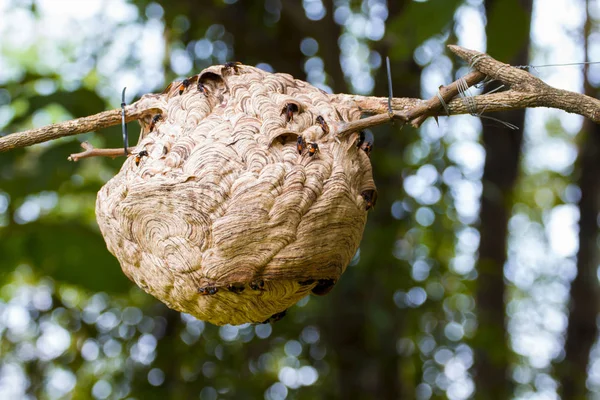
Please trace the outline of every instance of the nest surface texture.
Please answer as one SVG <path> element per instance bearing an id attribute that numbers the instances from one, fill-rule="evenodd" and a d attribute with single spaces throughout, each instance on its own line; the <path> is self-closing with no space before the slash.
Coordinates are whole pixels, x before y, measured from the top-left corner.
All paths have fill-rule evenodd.
<path id="1" fill-rule="evenodd" d="M 97 220 L 110 252 L 117 257 L 125 274 L 140 287 L 172 308 L 218 325 L 267 322 L 281 317 L 285 310 L 310 293 L 326 294 L 339 278 L 357 250 L 365 224 L 370 200 L 376 195 L 368 153 L 361 149 L 359 132 L 337 137 L 335 129 L 345 122 L 360 119 L 361 113 L 356 105 L 338 103 L 324 91 L 286 74 L 273 74 L 253 67 L 232 64 L 210 67 L 195 76 L 171 85 L 160 95 L 151 95 L 162 113 L 142 121 L 142 135 L 134 154 L 127 159 L 120 171 L 99 191 L 96 207 Z"/>

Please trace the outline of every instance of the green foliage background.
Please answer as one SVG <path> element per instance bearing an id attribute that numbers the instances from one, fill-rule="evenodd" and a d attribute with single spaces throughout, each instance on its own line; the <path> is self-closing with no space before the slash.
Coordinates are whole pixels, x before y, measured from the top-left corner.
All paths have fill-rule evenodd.
<path id="1" fill-rule="evenodd" d="M 478 217 L 480 197 L 488 180 L 481 159 L 463 159 L 464 154 L 485 154 L 481 143 L 482 123 L 469 116 L 429 121 L 419 130 L 391 125 L 374 130 L 375 148 L 372 158 L 379 195 L 378 206 L 372 211 L 359 252 L 331 294 L 322 298 L 307 298 L 288 311 L 288 316 L 277 324 L 216 327 L 170 310 L 128 282 L 107 250 L 94 220 L 95 192 L 119 170 L 122 159 L 87 159 L 74 164 L 66 160 L 85 139 L 97 146 L 120 147 L 119 127 L 0 154 L 0 398 L 132 398 L 271 399 L 506 398 L 509 389 L 518 398 L 555 398 L 559 379 L 554 367 L 560 360 L 566 325 L 570 282 L 575 275 L 575 254 L 553 256 L 544 234 L 553 211 L 575 211 L 580 192 L 576 157 L 581 120 L 566 122 L 557 114 L 544 114 L 536 132 L 525 137 L 525 155 L 513 158 L 520 177 L 507 190 L 508 235 L 493 237 L 510 261 L 493 266 L 497 276 L 491 284 L 508 285 L 494 322 L 477 319 L 478 268 L 476 262 L 482 222 Z M 161 90 L 174 78 L 195 73 L 211 64 L 234 60 L 291 74 L 332 91 L 388 95 L 381 58 L 391 57 L 395 95 L 411 97 L 431 96 L 436 87 L 465 72 L 444 50 L 444 44 L 471 40 L 460 26 L 470 21 L 461 16 L 468 11 L 487 24 L 487 43 L 496 58 L 509 62 L 529 41 L 530 10 L 520 1 L 431 0 L 427 1 L 338 0 L 178 1 L 114 0 L 53 25 L 53 13 L 70 6 L 68 2 L 3 0 L 0 9 L 7 18 L 0 28 L 0 105 L 1 135 L 117 107 L 122 86 L 136 95 Z M 495 391 L 476 375 L 474 347 L 487 342 L 484 352 L 498 364 L 507 388 Z M 550 140 L 573 158 L 555 169 L 537 161 L 530 150 Z M 523 338 L 535 338 L 548 346 L 537 355 L 523 347 Z M 590 370 L 588 389 L 597 390 L 600 374 Z M 485 43 L 485 32 L 478 31 L 480 43 Z M 45 29 L 58 30 L 60 34 L 45 34 Z M 542 53 L 532 41 L 531 52 Z M 518 244 L 530 246 L 526 255 Z M 460 153 L 465 144 L 473 151 Z"/>

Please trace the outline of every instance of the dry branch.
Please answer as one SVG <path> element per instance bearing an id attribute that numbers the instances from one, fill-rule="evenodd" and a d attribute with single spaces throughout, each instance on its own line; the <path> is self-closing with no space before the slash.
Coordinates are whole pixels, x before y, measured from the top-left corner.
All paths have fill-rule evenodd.
<path id="1" fill-rule="evenodd" d="M 116 157 L 125 155 L 123 148 L 107 149 L 99 149 L 95 148 L 87 142 L 82 142 L 81 146 L 85 151 L 78 153 L 71 154 L 68 158 L 69 161 L 77 161 L 84 158 L 94 157 L 98 156 L 115 158 Z M 136 148 L 132 147 L 127 148 L 129 154 Z"/>
<path id="2" fill-rule="evenodd" d="M 121 109 L 106 111 L 97 114 L 39 128 L 11 134 L 4 137 L 0 138 L 0 152 L 6 151 L 16 148 L 25 147 L 63 137 L 85 133 L 117 125 L 121 123 Z M 163 108 L 159 107 L 158 96 L 154 95 L 145 95 L 138 101 L 130 105 L 125 107 L 126 119 L 127 122 L 140 119 L 148 115 L 160 112 Z"/>
<path id="3" fill-rule="evenodd" d="M 420 126 L 425 120 L 429 116 L 437 115 L 443 109 L 443 105 L 436 95 L 425 103 L 413 109 L 409 112 L 408 119 L 412 121 L 413 125 L 416 127 Z M 459 94 L 458 81 L 456 81 L 447 86 L 439 88 L 439 94 L 443 99 L 447 103 Z M 478 71 L 473 71 L 463 77 L 463 78 L 469 87 L 473 86 L 481 81 L 485 78 L 485 74 Z"/>
<path id="4" fill-rule="evenodd" d="M 345 103 L 354 103 L 366 114 L 375 115 L 359 121 L 342 122 L 333 127 L 334 132 L 342 136 L 354 131 L 386 123 L 393 119 L 410 122 L 413 126 L 418 127 L 430 116 L 437 116 L 465 114 L 477 114 L 534 107 L 545 107 L 554 108 L 581 115 L 588 118 L 596 123 L 600 123 L 600 100 L 578 93 L 551 87 L 525 70 L 498 61 L 486 54 L 452 45 L 448 48 L 471 65 L 473 71 L 451 84 L 439 89 L 439 94 L 428 100 L 409 98 L 392 98 L 393 118 L 389 118 L 388 111 L 387 98 L 342 94 L 330 95 L 332 102 Z M 119 124 L 121 120 L 121 109 L 115 109 L 94 115 L 44 127 L 8 135 L 0 139 L 0 152 L 44 142 L 66 136 L 89 132 Z M 460 92 L 458 83 L 462 80 L 469 87 L 482 81 L 486 76 L 507 85 L 511 88 L 504 92 L 474 96 L 467 102 L 455 98 Z M 126 107 L 126 121 L 137 120 L 165 110 L 159 95 L 145 95 L 138 101 Z M 73 159 L 105 154 L 97 149 L 92 152 L 83 152 L 84 156 L 75 154 Z M 446 104 L 445 108 L 440 100 L 440 96 Z"/>
<path id="5" fill-rule="evenodd" d="M 551 87 L 538 78 L 523 70 L 498 61 L 486 54 L 453 45 L 449 45 L 450 50 L 471 64 L 473 68 L 492 78 L 509 85 L 511 89 L 505 92 L 499 93 L 495 96 L 491 95 L 483 95 L 492 97 L 487 97 L 488 104 L 482 104 L 479 96 L 475 96 L 479 112 L 485 112 L 534 107 L 544 107 L 560 109 L 572 113 L 578 114 L 590 119 L 596 123 L 600 123 L 600 101 L 587 95 Z M 463 113 L 465 108 L 455 107 L 450 107 L 452 113 Z"/>
<path id="6" fill-rule="evenodd" d="M 457 86 L 458 80 L 447 86 L 440 88 L 440 94 L 449 107 L 447 113 L 436 95 L 427 101 L 408 98 L 395 98 L 392 105 L 395 112 L 406 112 L 405 116 L 416 128 L 429 116 L 457 115 L 462 114 L 478 114 L 535 107 L 543 107 L 554 108 L 581 115 L 590 119 L 596 123 L 600 123 L 600 100 L 578 93 L 551 87 L 525 70 L 497 61 L 487 54 L 472 50 L 465 49 L 459 46 L 449 45 L 450 50 L 469 63 L 475 70 L 463 77 L 469 87 L 488 77 L 508 85 L 511 89 L 504 92 L 473 96 L 468 105 L 460 99 L 450 100 L 459 93 Z M 387 113 L 387 98 L 340 94 L 336 95 L 340 100 L 345 99 L 354 101 L 365 113 L 380 114 Z M 474 108 L 469 105 L 473 104 Z"/>

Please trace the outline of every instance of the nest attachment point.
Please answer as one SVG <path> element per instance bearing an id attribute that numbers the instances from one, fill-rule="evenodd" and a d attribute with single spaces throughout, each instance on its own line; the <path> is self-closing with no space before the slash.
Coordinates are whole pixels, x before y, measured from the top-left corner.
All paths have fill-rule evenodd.
<path id="1" fill-rule="evenodd" d="M 142 131 L 135 153 L 128 158 L 119 172 L 99 191 L 96 207 L 97 220 L 109 250 L 118 258 L 125 274 L 140 287 L 172 308 L 218 325 L 271 322 L 281 318 L 285 310 L 310 293 L 322 295 L 331 290 L 357 250 L 366 221 L 367 212 L 377 198 L 369 156 L 370 147 L 359 131 L 339 137 L 336 129 L 345 122 L 359 119 L 362 113 L 354 103 L 340 103 L 320 89 L 286 74 L 274 74 L 236 63 L 213 66 L 181 82 L 172 83 L 161 95 L 148 95 L 163 112 L 141 121 Z"/>

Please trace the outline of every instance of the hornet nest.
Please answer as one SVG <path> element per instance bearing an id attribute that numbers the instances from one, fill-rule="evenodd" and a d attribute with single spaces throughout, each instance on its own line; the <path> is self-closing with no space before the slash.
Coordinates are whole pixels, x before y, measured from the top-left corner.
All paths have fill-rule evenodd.
<path id="1" fill-rule="evenodd" d="M 370 145 L 360 132 L 337 136 L 335 127 L 362 117 L 357 105 L 339 102 L 322 90 L 286 74 L 274 74 L 252 67 L 230 63 L 223 66 L 213 66 L 190 78 L 172 84 L 160 95 L 146 94 L 163 113 L 141 120 L 142 134 L 134 154 L 125 162 L 120 171 L 99 192 L 96 207 L 97 220 L 110 252 L 117 257 L 125 274 L 140 287 L 172 308 L 218 325 L 267 322 L 279 319 L 287 309 L 309 293 L 325 295 L 336 282 L 357 250 L 366 221 L 367 210 L 375 203 L 376 193 L 369 156 Z"/>

